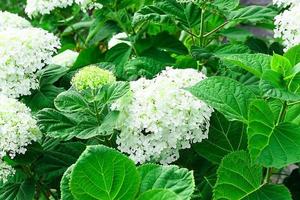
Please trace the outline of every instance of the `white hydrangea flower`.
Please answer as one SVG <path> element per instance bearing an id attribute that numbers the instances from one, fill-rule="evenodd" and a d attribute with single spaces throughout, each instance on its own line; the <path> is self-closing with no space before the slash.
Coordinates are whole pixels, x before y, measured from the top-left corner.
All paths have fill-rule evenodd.
<path id="1" fill-rule="evenodd" d="M 79 54 L 80 53 L 71 50 L 67 50 L 55 56 L 51 59 L 50 64 L 57 65 L 65 67 L 72 67 L 75 62 Z"/>
<path id="2" fill-rule="evenodd" d="M 0 95 L 0 159 L 6 155 L 11 156 L 9 157 L 14 158 L 16 154 L 24 154 L 26 151 L 26 147 L 34 141 L 37 141 L 41 137 L 41 133 L 37 125 L 37 121 L 32 117 L 30 109 L 26 107 L 26 105 L 20 102 L 15 99 L 7 97 L 3 95 Z"/>
<path id="3" fill-rule="evenodd" d="M 99 3 L 95 2 L 95 0 L 75 0 L 75 3 L 79 5 L 80 5 L 82 10 L 85 11 L 93 9 L 102 9 L 103 7 L 103 5 Z"/>
<path id="4" fill-rule="evenodd" d="M 194 85 L 207 77 L 203 74 L 193 69 L 176 69 L 168 68 L 152 80 L 147 80 L 143 78 L 130 83 L 131 91 L 111 105 L 111 109 L 120 111 L 120 115 L 118 128 L 121 132 L 117 139 L 118 148 L 123 152 L 128 153 L 133 160 L 137 163 L 143 163 L 147 161 L 157 161 L 163 164 L 168 164 L 178 159 L 180 149 L 190 148 L 192 143 L 200 142 L 208 137 L 209 121 L 213 109 L 195 97 L 187 91 L 183 89 Z"/>
<path id="5" fill-rule="evenodd" d="M 13 167 L 7 164 L 0 159 L 0 184 L 1 182 L 3 183 L 7 182 L 8 178 L 14 175 L 16 171 L 15 170 Z"/>
<path id="6" fill-rule="evenodd" d="M 74 0 L 27 0 L 25 11 L 30 17 L 33 16 L 40 14 L 45 15 L 43 14 L 48 14 L 53 10 L 56 8 L 65 8 L 68 6 L 72 5 Z"/>
<path id="7" fill-rule="evenodd" d="M 48 64 L 52 57 L 52 55 L 60 46 L 59 40 L 56 36 L 41 29 L 35 28 L 27 28 L 23 29 L 9 29 L 0 32 L 0 92 L 11 97 L 18 97 L 24 95 L 29 95 L 31 89 L 36 89 L 38 86 L 38 82 L 36 79 L 35 72 Z"/>
<path id="8" fill-rule="evenodd" d="M 30 22 L 25 19 L 21 17 L 16 14 L 14 14 L 9 12 L 3 11 L 5 12 L 0 11 L 0 31 L 3 31 L 9 28 L 27 28 L 31 27 L 31 26 Z"/>
<path id="9" fill-rule="evenodd" d="M 273 4 L 280 7 L 287 7 L 291 5 L 296 5 L 300 3 L 300 1 L 298 0 L 273 0 Z"/>
<path id="10" fill-rule="evenodd" d="M 125 43 L 131 46 L 131 42 L 125 40 L 129 37 L 128 36 L 125 32 L 121 32 L 123 33 L 119 33 L 113 36 L 108 43 L 108 49 L 110 49 L 118 44 L 123 43 Z"/>
<path id="11" fill-rule="evenodd" d="M 283 44 L 286 48 L 284 49 L 287 50 L 292 47 L 296 45 L 300 44 L 300 21 L 298 17 L 300 17 L 300 3 L 299 5 L 291 7 L 275 17 L 275 25 L 276 27 L 274 31 L 274 37 L 283 39 Z"/>
<path id="12" fill-rule="evenodd" d="M 75 3 L 82 7 L 80 8 L 85 11 L 94 8 L 100 9 L 103 7 L 101 3 L 96 3 L 95 0 L 27 0 L 27 4 L 25 10 L 28 16 L 33 17 L 31 16 L 35 16 L 39 14 L 43 15 L 48 14 L 52 11 L 57 8 L 65 8 L 72 5 L 74 3 Z"/>

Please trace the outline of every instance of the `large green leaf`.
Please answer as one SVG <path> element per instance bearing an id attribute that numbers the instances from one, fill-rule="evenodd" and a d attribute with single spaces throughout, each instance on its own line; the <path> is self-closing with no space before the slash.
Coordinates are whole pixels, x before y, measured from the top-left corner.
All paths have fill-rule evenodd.
<path id="1" fill-rule="evenodd" d="M 278 119 L 277 118 L 272 111 L 270 107 L 265 101 L 261 100 L 256 100 L 251 104 L 250 109 L 249 117 L 248 136 L 248 146 L 251 157 L 252 160 L 266 167 L 273 167 L 280 168 L 292 163 L 299 162 L 300 160 L 300 126 L 287 122 L 283 122 L 277 123 Z"/>
<path id="2" fill-rule="evenodd" d="M 252 165 L 250 157 L 248 153 L 244 151 L 238 151 L 227 155 L 222 161 L 217 172 L 218 178 L 214 188 L 214 200 L 226 200 L 224 199 L 233 200 L 264 200 L 268 199 L 277 200 L 291 200 L 291 197 L 288 191 L 284 186 L 280 185 L 275 186 L 267 184 L 263 182 L 262 171 L 262 167 L 257 165 Z"/>
<path id="3" fill-rule="evenodd" d="M 152 189 L 167 189 L 173 192 L 183 199 L 187 200 L 191 199 L 191 195 L 193 194 L 195 185 L 193 176 L 192 172 L 186 169 L 175 166 L 161 166 L 153 164 L 147 164 L 137 168 L 141 176 L 141 180 L 140 193 L 141 194 L 148 191 Z"/>
<path id="4" fill-rule="evenodd" d="M 219 164 L 224 156 L 234 151 L 239 150 L 245 149 L 247 146 L 247 139 L 245 129 L 243 124 L 239 122 L 230 122 L 221 114 L 217 112 L 214 112 L 210 120 L 210 127 L 209 132 L 208 139 L 202 141 L 194 146 L 195 151 L 200 155 L 210 161 L 214 163 Z"/>
<path id="5" fill-rule="evenodd" d="M 16 175 L 3 185 L 0 184 L 0 200 L 33 200 L 35 191 L 35 184 L 34 180 L 30 179 L 26 179 L 24 174 L 17 171 Z"/>
<path id="6" fill-rule="evenodd" d="M 77 120 L 76 122 L 75 119 L 69 117 L 54 109 L 47 109 L 49 108 L 41 110 L 37 113 L 38 123 L 40 128 L 42 132 L 46 133 L 49 137 L 69 139 L 73 137 L 74 134 L 75 136 L 75 128 L 77 124 Z"/>
<path id="7" fill-rule="evenodd" d="M 71 174 L 70 187 L 72 193 L 76 199 L 85 200 L 127 200 L 134 199 L 138 191 L 140 182 L 140 177 L 134 163 L 128 158 L 117 151 L 101 145 L 102 146 L 89 146 L 86 150 L 80 157 L 76 163 Z"/>
<path id="8" fill-rule="evenodd" d="M 235 54 L 231 55 L 226 55 L 221 58 L 244 69 L 248 71 L 258 77 L 261 78 L 264 71 L 268 69 L 270 69 L 271 59 L 272 57 L 268 55 L 262 54 Z"/>
<path id="9" fill-rule="evenodd" d="M 249 102 L 256 97 L 249 89 L 239 82 L 229 78 L 223 77 L 210 77 L 200 82 L 194 86 L 188 89 L 192 94 L 205 102 L 211 106 L 225 115 L 230 120 L 238 120 L 246 123 L 248 116 L 248 110 Z"/>
<path id="10" fill-rule="evenodd" d="M 180 196 L 176 195 L 177 194 L 169 190 L 165 189 L 152 189 L 154 190 L 150 190 L 142 194 L 137 200 L 183 200 Z"/>
<path id="11" fill-rule="evenodd" d="M 61 200 L 75 200 L 75 199 L 71 192 L 69 184 L 71 176 L 71 173 L 73 169 L 74 165 L 71 166 L 67 169 L 63 175 L 63 176 L 61 180 L 60 186 L 61 194 Z"/>

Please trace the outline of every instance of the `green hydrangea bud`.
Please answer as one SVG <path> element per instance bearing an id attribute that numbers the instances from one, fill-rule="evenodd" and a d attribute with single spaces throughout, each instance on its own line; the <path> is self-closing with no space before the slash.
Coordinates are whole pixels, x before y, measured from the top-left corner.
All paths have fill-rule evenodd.
<path id="1" fill-rule="evenodd" d="M 72 86 L 78 91 L 81 91 L 89 88 L 92 89 L 98 88 L 102 86 L 102 85 L 109 84 L 116 82 L 116 78 L 113 74 L 113 73 L 107 70 L 105 70 L 93 65 L 82 68 L 79 72 L 76 73 L 71 82 Z"/>

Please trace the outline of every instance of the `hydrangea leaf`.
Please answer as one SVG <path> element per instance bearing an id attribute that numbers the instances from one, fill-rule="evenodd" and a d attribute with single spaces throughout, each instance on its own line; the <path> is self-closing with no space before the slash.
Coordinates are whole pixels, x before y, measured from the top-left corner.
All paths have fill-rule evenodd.
<path id="1" fill-rule="evenodd" d="M 88 109 L 88 104 L 85 100 L 78 92 L 71 90 L 69 90 L 58 95 L 54 102 L 55 107 L 60 111 L 69 112 L 69 113 L 80 112 L 84 111 Z"/>
<path id="2" fill-rule="evenodd" d="M 187 200 L 191 199 L 191 195 L 193 194 L 195 185 L 194 181 L 193 172 L 188 170 L 184 168 L 180 168 L 176 166 L 161 166 L 153 164 L 147 164 L 137 168 L 141 176 L 141 180 L 140 193 L 141 194 L 148 191 L 152 189 L 167 189 L 173 192 L 183 199 Z"/>
<path id="3" fill-rule="evenodd" d="M 70 185 L 71 191 L 75 198 L 76 199 L 85 200 L 89 200 L 93 199 L 98 200 L 125 200 L 134 199 L 134 198 L 138 192 L 140 181 L 140 177 L 134 163 L 124 155 L 113 149 L 100 145 L 98 146 L 89 146 L 79 158 L 75 165 L 71 174 Z"/>
<path id="4" fill-rule="evenodd" d="M 220 0 L 216 0 L 212 2 L 213 5 L 218 7 L 218 9 L 224 12 L 224 10 L 228 10 L 229 11 L 234 10 L 237 6 L 238 8 L 238 6 L 240 2 L 239 0 L 232 0 L 228 1 Z"/>
<path id="5" fill-rule="evenodd" d="M 268 69 L 270 69 L 271 58 L 273 58 L 271 56 L 263 54 L 233 54 L 231 55 L 227 55 L 220 57 L 224 60 L 229 61 L 229 62 L 238 66 L 248 71 L 258 77 L 261 78 L 264 71 Z"/>
<path id="6" fill-rule="evenodd" d="M 299 162 L 300 160 L 300 134 L 299 136 L 300 128 L 298 125 L 287 122 L 284 122 L 277 124 L 277 120 L 272 111 L 270 107 L 265 101 L 261 100 L 256 100 L 251 104 L 250 109 L 249 119 L 248 134 L 248 146 L 251 157 L 251 159 L 257 163 L 261 164 L 266 167 L 273 167 L 280 168 L 292 163 Z"/>
<path id="7" fill-rule="evenodd" d="M 75 127 L 77 123 L 74 119 L 67 116 L 54 109 L 48 108 L 42 110 L 37 113 L 38 122 L 40 129 L 50 137 L 57 138 L 63 138 L 67 140 L 71 138 L 72 138 L 75 133 Z"/>
<path id="8" fill-rule="evenodd" d="M 214 200 L 220 200 L 218 199 L 227 200 L 264 200 L 268 199 L 277 200 L 291 200 L 291 196 L 288 191 L 284 186 L 280 185 L 274 186 L 263 183 L 262 167 L 258 165 L 252 165 L 250 157 L 248 153 L 244 151 L 239 151 L 231 153 L 225 156 L 221 163 L 217 172 L 218 177 L 214 189 Z"/>
<path id="9" fill-rule="evenodd" d="M 71 176 L 71 173 L 73 169 L 74 165 L 73 165 L 69 167 L 64 174 L 61 180 L 60 186 L 61 194 L 61 200 L 75 200 L 75 199 L 71 192 L 69 184 Z"/>
<path id="10" fill-rule="evenodd" d="M 80 142 L 65 142 L 67 143 L 63 143 L 56 145 L 50 149 L 45 150 L 43 151 L 43 155 L 35 164 L 35 168 L 36 174 L 43 176 L 44 180 L 53 180 L 54 178 L 58 178 L 63 175 L 63 173 L 67 170 L 69 166 L 75 163 L 78 158 L 85 149 L 86 145 Z"/>
<path id="11" fill-rule="evenodd" d="M 177 194 L 169 190 L 165 189 L 152 189 L 154 190 L 150 190 L 142 194 L 137 200 L 183 200 L 180 196 L 176 195 Z"/>
<path id="12" fill-rule="evenodd" d="M 197 153 L 208 160 L 214 163 L 219 164 L 224 156 L 232 152 L 239 150 L 245 149 L 247 146 L 247 142 L 246 131 L 243 123 L 235 121 L 233 122 L 228 121 L 221 113 L 215 112 L 212 116 L 210 120 L 210 124 L 211 124 L 209 132 L 208 139 L 204 140 L 200 143 L 194 145 L 194 148 Z"/>
<path id="13" fill-rule="evenodd" d="M 300 49 L 300 45 L 297 45 L 293 47 L 288 50 L 284 55 L 284 57 L 286 57 L 290 62 L 292 66 L 294 66 L 300 62 L 300 53 L 299 55 Z"/>
<path id="14" fill-rule="evenodd" d="M 273 20 L 277 13 L 274 9 L 269 8 L 265 6 L 261 6 L 253 5 L 254 6 L 249 6 L 241 8 L 231 12 L 228 17 L 231 21 L 232 20 L 239 22 L 252 22 L 250 23 L 260 22 L 268 20 Z"/>
<path id="15" fill-rule="evenodd" d="M 214 108 L 222 113 L 230 120 L 236 120 L 246 122 L 248 117 L 248 108 L 250 100 L 255 98 L 254 93 L 245 86 L 238 82 L 232 79 L 224 77 L 210 77 L 200 82 L 194 86 L 188 89 L 192 94 L 205 102 Z"/>
<path id="16" fill-rule="evenodd" d="M 27 200 L 32 199 L 34 198 L 35 190 L 35 184 L 34 180 L 25 178 L 25 174 L 19 171 L 17 171 L 16 175 L 9 180 L 9 181 L 4 184 L 0 183 L 0 199 L 3 200 Z"/>
<path id="17" fill-rule="evenodd" d="M 300 99 L 300 94 L 294 93 L 288 90 L 282 77 L 280 73 L 270 70 L 268 70 L 263 73 L 262 79 L 259 86 L 264 95 L 265 96 L 287 101 L 299 101 Z"/>

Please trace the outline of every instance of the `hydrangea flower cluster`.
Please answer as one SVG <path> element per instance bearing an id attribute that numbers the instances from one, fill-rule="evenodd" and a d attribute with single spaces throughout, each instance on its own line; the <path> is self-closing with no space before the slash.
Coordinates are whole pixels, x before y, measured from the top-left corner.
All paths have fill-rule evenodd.
<path id="1" fill-rule="evenodd" d="M 95 0 L 27 0 L 27 4 L 25 10 L 25 11 L 30 17 L 35 16 L 39 14 L 43 15 L 48 14 L 50 14 L 50 12 L 57 8 L 65 8 L 72 5 L 74 3 L 78 4 L 84 10 L 94 8 L 102 8 L 102 4 L 100 4 L 93 1 Z"/>
<path id="2" fill-rule="evenodd" d="M 102 86 L 102 85 L 114 83 L 116 80 L 116 78 L 111 71 L 105 70 L 93 65 L 82 68 L 79 72 L 78 71 L 72 79 L 71 83 L 74 88 L 78 91 L 81 91 L 90 88 L 90 89 L 94 89 Z"/>
<path id="3" fill-rule="evenodd" d="M 76 60 L 79 55 L 79 53 L 71 50 L 67 50 L 53 57 L 50 63 L 50 64 L 57 65 L 64 67 L 72 67 L 74 64 Z"/>
<path id="4" fill-rule="evenodd" d="M 29 95 L 31 89 L 36 89 L 38 86 L 38 82 L 36 78 L 35 72 L 48 64 L 52 56 L 60 46 L 59 40 L 56 36 L 41 29 L 35 28 L 16 29 L 12 28 L 0 32 L 0 72 L 1 70 L 0 79 L 0 92 L 11 97 L 18 97 L 22 95 Z"/>
<path id="5" fill-rule="evenodd" d="M 8 178 L 14 175 L 16 171 L 15 170 L 14 168 L 4 162 L 0 159 L 0 184 L 1 182 L 3 183 L 7 182 Z"/>
<path id="6" fill-rule="evenodd" d="M 0 95 L 0 159 L 7 155 L 14 159 L 16 154 L 24 154 L 26 151 L 26 147 L 34 141 L 37 141 L 41 137 L 41 133 L 37 125 L 37 121 L 32 118 L 31 114 L 30 109 L 26 107 L 26 105 L 20 102 L 15 99 L 7 97 L 3 95 Z"/>
<path id="7" fill-rule="evenodd" d="M 118 128 L 121 132 L 117 139 L 118 148 L 123 152 L 128 153 L 133 160 L 137 163 L 143 163 L 147 161 L 155 161 L 164 164 L 170 163 L 178 159 L 180 149 L 190 148 L 191 144 L 199 142 L 208 137 L 208 133 L 210 117 L 213 109 L 184 89 L 194 85 L 207 77 L 203 74 L 193 69 L 176 69 L 168 68 L 160 73 L 156 78 L 149 80 L 142 78 L 129 84 L 131 88 L 130 92 L 116 101 L 111 107 L 112 110 L 120 111 L 120 115 Z"/>
<path id="8" fill-rule="evenodd" d="M 286 47 L 285 50 L 287 50 L 292 47 L 296 45 L 300 44 L 300 22 L 297 17 L 300 17 L 300 2 L 298 5 L 292 6 L 288 9 L 281 13 L 275 17 L 275 25 L 276 27 L 274 31 L 274 36 L 277 38 L 282 38 L 284 46 Z"/>
<path id="9" fill-rule="evenodd" d="M 25 19 L 21 17 L 16 14 L 11 13 L 4 11 L 5 12 L 0 11 L 0 31 L 4 31 L 9 28 L 27 28 L 31 27 L 31 26 L 30 22 Z"/>

